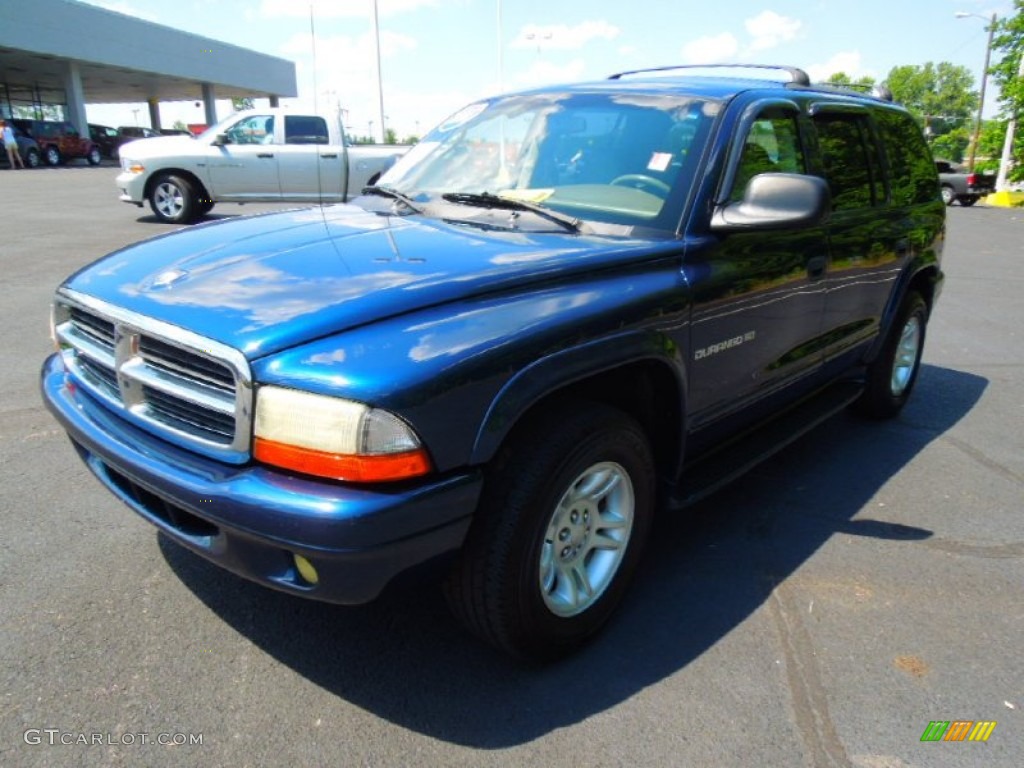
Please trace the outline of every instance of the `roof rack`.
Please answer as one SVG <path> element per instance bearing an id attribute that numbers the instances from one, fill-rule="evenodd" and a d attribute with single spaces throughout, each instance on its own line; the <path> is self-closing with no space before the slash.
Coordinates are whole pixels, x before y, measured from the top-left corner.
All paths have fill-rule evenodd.
<path id="1" fill-rule="evenodd" d="M 615 80 L 630 75 L 685 69 L 754 69 L 783 71 L 788 73 L 791 84 L 803 86 L 811 86 L 809 75 L 803 70 L 795 67 L 780 65 L 741 64 L 719 64 L 681 65 L 675 65 L 619 72 L 609 76 L 608 80 Z"/>
<path id="2" fill-rule="evenodd" d="M 894 95 L 887 85 L 883 84 L 863 83 L 836 83 L 821 82 L 815 83 L 810 87 L 820 90 L 841 93 L 853 91 L 883 101 L 890 102 L 894 102 Z"/>

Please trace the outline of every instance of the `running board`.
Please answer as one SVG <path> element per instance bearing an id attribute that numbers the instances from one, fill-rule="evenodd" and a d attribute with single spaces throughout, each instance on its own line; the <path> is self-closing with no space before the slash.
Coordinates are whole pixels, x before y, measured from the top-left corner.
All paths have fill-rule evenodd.
<path id="1" fill-rule="evenodd" d="M 733 481 L 845 408 L 858 398 L 864 389 L 860 382 L 838 382 L 807 398 L 761 426 L 743 434 L 708 453 L 685 467 L 682 479 L 671 496 L 669 506 L 677 509 L 691 505 Z"/>

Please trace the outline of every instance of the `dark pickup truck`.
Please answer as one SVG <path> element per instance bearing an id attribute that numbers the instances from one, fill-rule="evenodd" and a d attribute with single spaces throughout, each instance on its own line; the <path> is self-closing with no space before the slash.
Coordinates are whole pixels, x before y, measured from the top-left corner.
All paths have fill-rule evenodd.
<path id="1" fill-rule="evenodd" d="M 371 600 L 397 575 L 420 564 L 446 568 L 445 592 L 456 615 L 478 636 L 519 657 L 554 658 L 580 645 L 609 619 L 639 564 L 654 512 L 670 513 L 701 498 L 849 404 L 873 418 L 897 415 L 914 389 L 930 314 L 941 290 L 945 215 L 931 153 L 907 111 L 881 99 L 813 86 L 797 68 L 772 81 L 696 75 L 686 67 L 675 73 L 623 73 L 603 81 L 547 88 L 479 101 L 445 120 L 353 203 L 230 220 L 160 237 L 117 251 L 69 277 L 56 291 L 51 322 L 57 349 L 41 370 L 44 398 L 92 472 L 113 494 L 176 542 L 244 577 L 295 595 L 350 605 Z"/>
<path id="2" fill-rule="evenodd" d="M 974 205 L 979 199 L 995 192 L 995 186 L 996 178 L 994 174 L 978 172 L 967 172 L 958 166 L 946 160 L 936 159 L 935 163 L 939 176 L 942 199 L 946 205 L 952 205 L 954 201 L 959 201 L 962 206 L 968 207 Z"/>

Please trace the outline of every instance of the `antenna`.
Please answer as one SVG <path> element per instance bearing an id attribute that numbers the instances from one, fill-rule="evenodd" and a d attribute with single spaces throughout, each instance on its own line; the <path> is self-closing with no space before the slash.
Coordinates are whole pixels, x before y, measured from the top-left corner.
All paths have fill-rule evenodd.
<path id="1" fill-rule="evenodd" d="M 317 60 L 315 26 L 313 2 L 309 2 L 311 49 L 313 62 L 312 75 L 314 91 L 313 96 L 313 111 L 316 116 L 320 114 L 318 103 Z M 326 227 L 326 217 L 324 207 L 324 200 L 321 155 L 318 147 L 316 153 L 316 162 L 318 189 L 318 201 L 322 219 Z"/>

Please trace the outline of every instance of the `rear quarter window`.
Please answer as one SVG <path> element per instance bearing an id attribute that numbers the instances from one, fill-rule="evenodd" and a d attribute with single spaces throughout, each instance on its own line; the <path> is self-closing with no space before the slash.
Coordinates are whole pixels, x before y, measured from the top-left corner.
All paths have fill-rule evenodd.
<path id="1" fill-rule="evenodd" d="M 919 127 L 908 114 L 891 110 L 880 110 L 875 119 L 883 139 L 891 175 L 891 192 L 894 205 L 910 205 L 937 200 L 939 195 L 935 163 Z"/>

